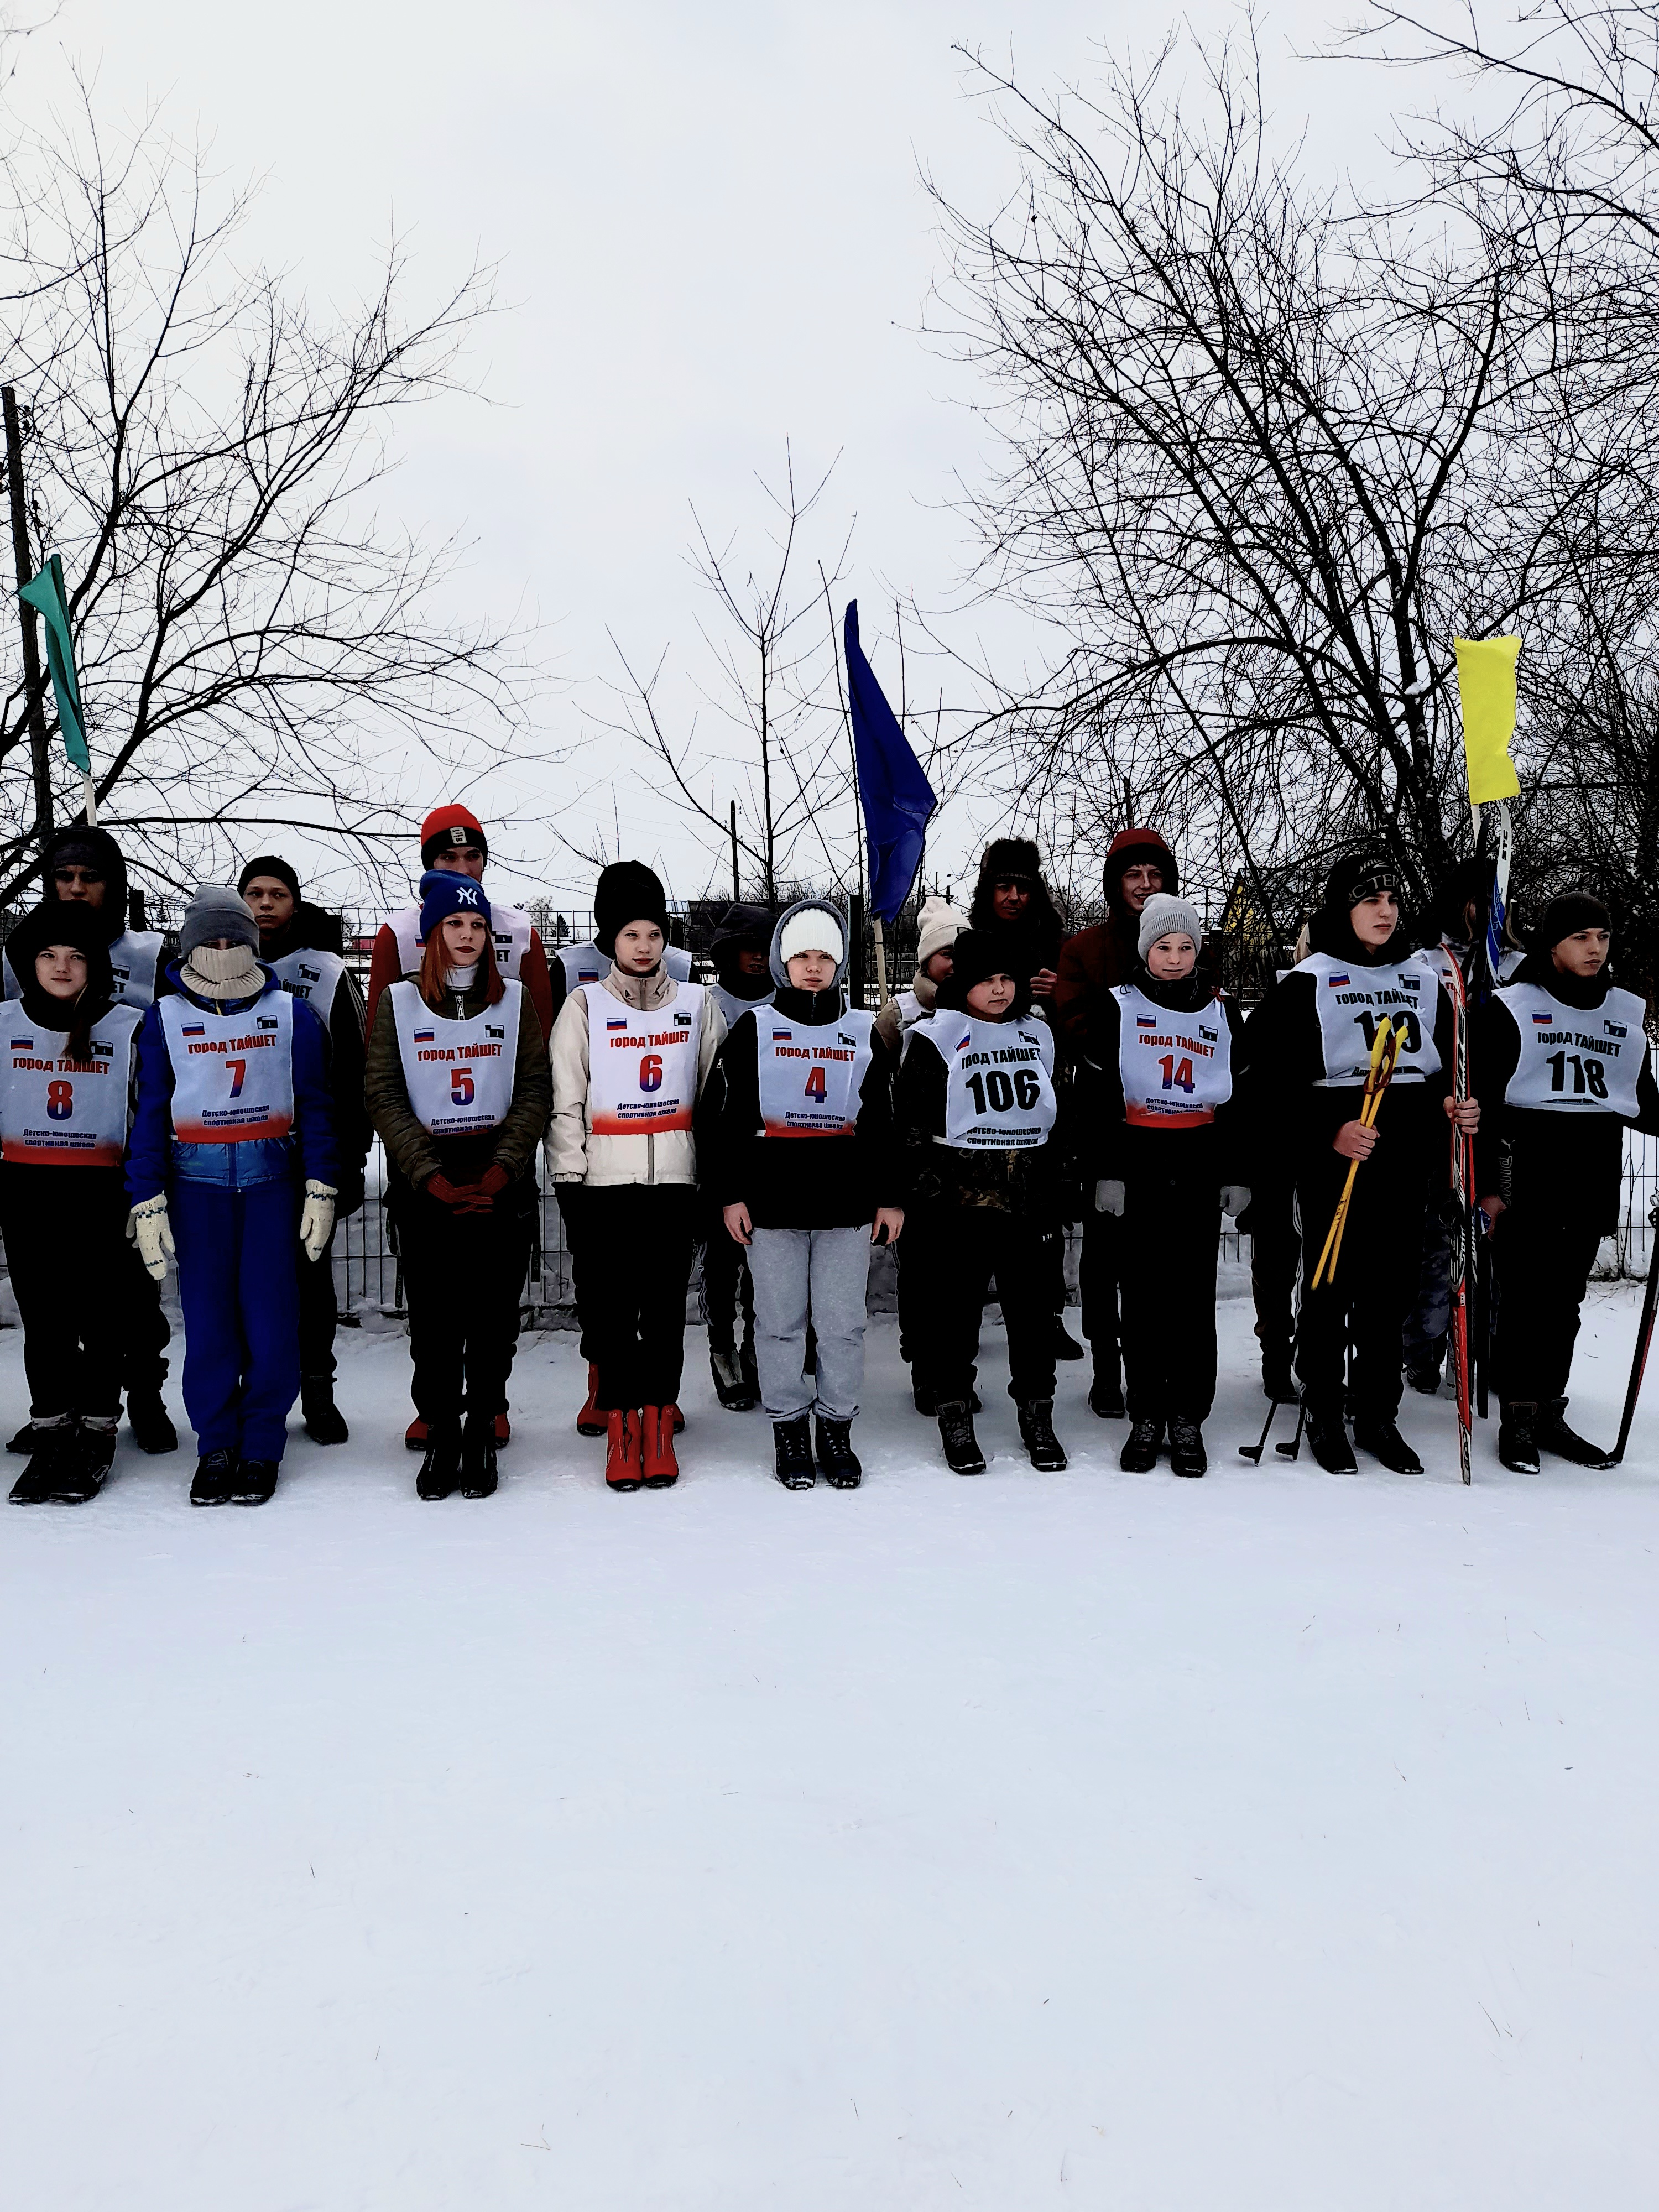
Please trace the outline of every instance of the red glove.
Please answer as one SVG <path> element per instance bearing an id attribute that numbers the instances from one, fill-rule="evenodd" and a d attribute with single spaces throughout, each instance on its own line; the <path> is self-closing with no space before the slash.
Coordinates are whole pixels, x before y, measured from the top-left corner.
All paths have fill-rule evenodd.
<path id="1" fill-rule="evenodd" d="M 497 1163 L 489 1166 L 476 1187 L 480 1194 L 491 1200 L 507 1187 L 513 1179 L 509 1171 Z"/>
<path id="2" fill-rule="evenodd" d="M 445 1206 L 455 1211 L 468 1211 L 476 1208 L 480 1187 L 476 1183 L 456 1186 L 439 1171 L 429 1177 L 424 1186 L 426 1193 Z"/>

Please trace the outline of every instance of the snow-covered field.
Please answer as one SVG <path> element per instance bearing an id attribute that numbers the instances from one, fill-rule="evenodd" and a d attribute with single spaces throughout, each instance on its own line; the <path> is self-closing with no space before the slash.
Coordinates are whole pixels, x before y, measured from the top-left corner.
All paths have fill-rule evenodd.
<path id="1" fill-rule="evenodd" d="M 716 1410 L 694 1332 L 679 1489 L 617 1498 L 570 1425 L 580 1389 L 572 1338 L 527 1341 L 514 1384 L 515 1437 L 494 1501 L 416 1504 L 400 1337 L 343 1338 L 340 1396 L 357 1433 L 345 1451 L 294 1442 L 276 1501 L 263 1512 L 186 1509 L 192 1455 L 147 1462 L 124 1443 L 112 1486 L 88 1509 L 3 1513 L 3 2193 L 18 2212 L 834 2212 L 1080 2204 L 1124 2212 L 1456 2212 L 1651 2208 L 1659 2148 L 1659 1401 L 1620 1474 L 1506 1476 L 1482 1431 L 1473 1490 L 1457 1485 L 1452 1407 L 1410 1401 L 1425 1479 L 1239 1463 L 1232 1447 L 1260 1425 L 1245 1303 L 1229 1301 L 1209 1480 L 1118 1474 L 1122 1427 L 1088 1415 L 1081 1368 L 1064 1370 L 1059 1420 L 1072 1470 L 1038 1477 L 1020 1460 L 991 1338 L 986 1477 L 952 1478 L 906 1397 L 890 1321 L 873 1324 L 862 1491 L 789 1495 L 769 1480 L 765 1422 Z M 1610 1437 L 1636 1315 L 1632 1294 L 1594 1291 L 1575 1417 Z M 23 1409 L 17 1332 L 0 1337 L 7 1426 Z"/>

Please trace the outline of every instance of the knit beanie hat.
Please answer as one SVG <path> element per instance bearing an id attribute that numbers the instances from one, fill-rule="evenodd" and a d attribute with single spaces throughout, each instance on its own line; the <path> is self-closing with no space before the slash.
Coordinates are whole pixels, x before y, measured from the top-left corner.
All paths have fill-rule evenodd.
<path id="1" fill-rule="evenodd" d="M 5 940 L 4 951 L 26 1000 L 35 987 L 34 962 L 40 952 L 52 945 L 68 945 L 82 953 L 88 969 L 85 1002 L 106 1006 L 113 993 L 107 932 L 100 912 L 82 902 L 59 902 L 33 908 L 21 918 Z"/>
<path id="2" fill-rule="evenodd" d="M 1115 907 L 1120 902 L 1121 878 L 1129 867 L 1145 864 L 1158 867 L 1163 878 L 1161 890 L 1172 895 L 1180 890 L 1179 868 L 1174 855 L 1159 832 L 1148 827 L 1135 827 L 1121 831 L 1111 842 L 1103 869 L 1103 887 L 1109 903 Z"/>
<path id="3" fill-rule="evenodd" d="M 426 816 L 421 829 L 421 854 L 423 869 L 431 869 L 439 853 L 469 845 L 476 846 L 488 860 L 489 848 L 484 831 L 473 811 L 461 804 L 436 807 Z"/>
<path id="4" fill-rule="evenodd" d="M 1564 894 L 1549 902 L 1531 936 L 1532 947 L 1537 953 L 1547 955 L 1564 939 L 1584 930 L 1613 930 L 1609 910 L 1601 900 L 1589 892 L 1577 890 Z"/>
<path id="5" fill-rule="evenodd" d="M 1015 881 L 1036 886 L 1042 879 L 1042 862 L 1038 847 L 1034 842 L 1024 839 L 1006 838 L 994 840 L 987 848 L 980 865 L 979 879 L 983 884 L 1002 881 Z"/>
<path id="6" fill-rule="evenodd" d="M 846 957 L 846 936 L 836 915 L 824 905 L 814 903 L 787 917 L 778 934 L 777 957 L 786 968 L 789 960 L 799 954 L 816 951 L 831 957 L 838 971 Z"/>
<path id="7" fill-rule="evenodd" d="M 1203 944 L 1203 927 L 1197 912 L 1189 903 L 1177 896 L 1160 892 L 1148 898 L 1140 916 L 1137 944 L 1140 958 L 1144 961 L 1151 947 L 1160 937 L 1183 933 L 1191 938 L 1196 952 Z"/>
<path id="8" fill-rule="evenodd" d="M 260 937 L 255 916 L 239 893 L 228 885 L 202 885 L 192 898 L 181 923 L 179 941 L 182 958 L 187 960 L 195 950 L 220 938 L 257 951 Z"/>
<path id="9" fill-rule="evenodd" d="M 1018 1018 L 1030 1009 L 1030 999 L 1029 980 L 1011 968 L 1007 941 L 1004 933 L 969 928 L 957 934 L 951 947 L 953 964 L 951 975 L 937 987 L 937 1003 L 943 1010 L 961 1012 L 965 1009 L 968 992 L 993 975 L 1006 973 L 1016 975 L 1017 994 L 1009 1011 L 1011 1018 Z"/>
<path id="10" fill-rule="evenodd" d="M 969 927 L 968 920 L 941 897 L 932 895 L 925 900 L 919 915 L 917 964 L 920 970 L 934 954 L 951 949 L 956 938 Z"/>
<path id="11" fill-rule="evenodd" d="M 594 894 L 594 944 L 605 957 L 614 958 L 617 933 L 630 923 L 643 921 L 652 922 L 661 930 L 665 943 L 670 936 L 666 898 L 661 882 L 651 867 L 629 860 L 607 866 L 600 873 Z"/>
<path id="12" fill-rule="evenodd" d="M 289 863 L 277 855 L 262 855 L 249 860 L 241 870 L 237 881 L 237 892 L 245 898 L 248 884 L 256 878 L 264 877 L 274 878 L 283 882 L 298 903 L 301 895 L 300 882 L 296 872 Z"/>
<path id="13" fill-rule="evenodd" d="M 420 884 L 421 903 L 420 933 L 422 941 L 431 939 L 447 916 L 462 913 L 483 920 L 488 928 L 492 920 L 489 899 L 479 882 L 457 871 L 431 869 L 422 875 Z"/>
<path id="14" fill-rule="evenodd" d="M 1327 879 L 1323 903 L 1328 912 L 1346 917 L 1361 901 L 1386 893 L 1392 893 L 1397 902 L 1404 902 L 1405 878 L 1398 865 L 1385 850 L 1348 855 L 1335 864 Z"/>

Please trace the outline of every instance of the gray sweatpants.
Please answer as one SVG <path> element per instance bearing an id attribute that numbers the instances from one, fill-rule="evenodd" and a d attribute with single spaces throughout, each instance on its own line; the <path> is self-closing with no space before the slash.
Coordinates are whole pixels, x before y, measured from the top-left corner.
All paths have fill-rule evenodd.
<path id="1" fill-rule="evenodd" d="M 850 1419 L 857 1414 L 863 1377 L 866 1288 L 871 1259 L 870 1224 L 814 1231 L 754 1228 L 749 1256 L 755 1309 L 755 1344 L 763 1409 L 773 1420 L 790 1419 L 815 1410 L 828 1419 Z M 802 1374 L 809 1316 L 816 1335 L 816 1377 Z"/>

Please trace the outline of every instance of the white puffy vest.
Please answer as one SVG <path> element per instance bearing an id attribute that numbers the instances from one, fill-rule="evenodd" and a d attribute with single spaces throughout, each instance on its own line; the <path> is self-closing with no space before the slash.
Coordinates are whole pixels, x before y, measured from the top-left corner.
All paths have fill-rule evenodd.
<path id="1" fill-rule="evenodd" d="M 1054 1051 L 1053 1034 L 1043 1022 L 1030 1013 L 1017 1022 L 985 1020 L 963 1012 L 939 1012 L 916 1026 L 914 1035 L 928 1038 L 944 1062 L 946 1074 L 945 1128 L 942 1141 L 951 1147 L 971 1151 L 1013 1151 L 1036 1148 L 1048 1140 L 1056 1118 L 1057 1101 L 1053 1078 Z"/>
<path id="2" fill-rule="evenodd" d="M 852 1134 L 855 1128 L 862 1085 L 873 1057 L 874 1015 L 866 1009 L 847 1009 L 832 1023 L 805 1025 L 779 1016 L 774 1007 L 755 1012 L 759 1098 L 764 1135 L 788 1138 Z"/>
<path id="3" fill-rule="evenodd" d="M 10 1163 L 118 1167 L 125 1152 L 135 1042 L 146 1011 L 138 1006 L 112 1006 L 93 1028 L 88 1061 L 70 1060 L 64 1056 L 70 1032 L 41 1030 L 28 1022 L 20 1004 L 15 1002 L 0 1024 L 0 1156 Z"/>
<path id="4" fill-rule="evenodd" d="M 1633 1120 L 1639 1110 L 1636 1087 L 1646 1053 L 1644 1003 L 1633 994 L 1612 987 L 1600 1008 L 1586 1010 L 1571 1008 L 1531 981 L 1504 986 L 1493 995 L 1515 1023 L 1519 1040 L 1517 1064 L 1505 1091 L 1505 1104 L 1534 1110 L 1613 1115 Z"/>
<path id="5" fill-rule="evenodd" d="M 174 1076 L 172 1116 L 175 1137 L 183 1143 L 227 1143 L 285 1138 L 295 1117 L 292 1060 L 294 1000 L 284 991 L 266 994 L 244 1012 L 205 1012 L 180 994 L 161 1000 L 158 1012 Z"/>
<path id="6" fill-rule="evenodd" d="M 1113 988 L 1120 1008 L 1119 1070 L 1124 1096 L 1126 1119 L 1130 1125 L 1182 1128 L 1212 1124 L 1217 1109 L 1232 1096 L 1231 1030 L 1218 1000 L 1194 1012 L 1175 1012 L 1159 1005 L 1133 984 Z"/>
<path id="7" fill-rule="evenodd" d="M 413 983 L 404 979 L 389 988 L 398 1048 L 411 1110 L 431 1135 L 443 1137 L 483 1132 L 500 1125 L 511 1106 L 515 1079 L 522 984 L 509 980 L 502 1000 L 471 1018 L 453 1019 L 433 1013 Z"/>
<path id="8" fill-rule="evenodd" d="M 1386 1016 L 1405 1028 L 1392 1079 L 1395 1083 L 1421 1081 L 1440 1071 L 1441 1063 L 1433 1033 L 1438 999 L 1438 979 L 1413 956 L 1379 968 L 1345 963 L 1324 953 L 1314 953 L 1292 972 L 1314 977 L 1324 1068 L 1320 1087 L 1352 1087 L 1366 1082 L 1376 1029 Z"/>
<path id="9" fill-rule="evenodd" d="M 589 1121 L 593 1134 L 611 1137 L 690 1130 L 696 1097 L 702 1022 L 708 995 L 704 986 L 681 981 L 672 1004 L 646 1012 L 628 1007 L 599 983 L 583 985 L 589 1031 Z"/>

